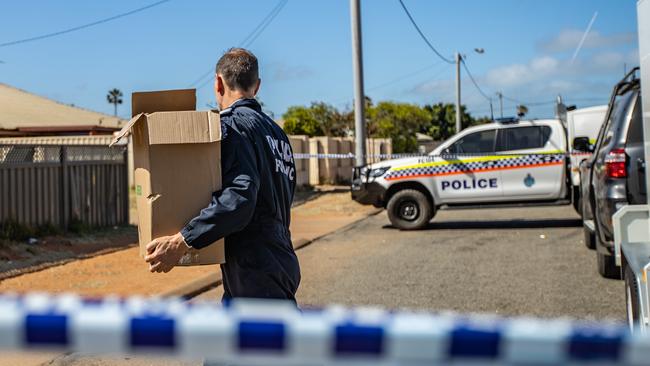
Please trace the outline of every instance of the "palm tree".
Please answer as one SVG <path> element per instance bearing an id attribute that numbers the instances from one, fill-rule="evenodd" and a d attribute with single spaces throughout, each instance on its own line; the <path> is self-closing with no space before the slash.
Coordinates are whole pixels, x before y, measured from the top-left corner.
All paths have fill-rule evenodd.
<path id="1" fill-rule="evenodd" d="M 518 105 L 517 108 L 517 113 L 518 117 L 522 118 L 523 117 L 529 112 L 528 107 L 527 107 L 524 105 Z"/>
<path id="2" fill-rule="evenodd" d="M 123 94 L 122 93 L 119 89 L 115 88 L 111 90 L 110 89 L 106 97 L 109 104 L 113 104 L 114 106 L 114 115 L 117 116 L 117 108 L 118 104 L 122 104 L 123 102 L 122 98 Z"/>

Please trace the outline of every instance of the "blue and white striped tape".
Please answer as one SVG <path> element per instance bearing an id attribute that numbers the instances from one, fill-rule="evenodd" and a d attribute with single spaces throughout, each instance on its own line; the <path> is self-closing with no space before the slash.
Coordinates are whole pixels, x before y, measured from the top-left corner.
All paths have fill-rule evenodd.
<path id="1" fill-rule="evenodd" d="M 178 299 L 110 298 L 99 300 L 86 300 L 73 295 L 49 296 L 40 293 L 23 296 L 0 295 L 0 349 L 20 350 L 49 349 L 96 354 L 157 354 L 191 359 L 204 358 L 212 361 L 267 365 L 313 365 L 358 363 L 388 365 L 425 365 L 475 361 L 493 364 L 538 365 L 599 362 L 607 364 L 643 365 L 650 363 L 650 337 L 629 334 L 627 328 L 617 324 L 576 323 L 564 320 L 508 319 L 487 316 L 394 312 L 368 308 L 349 309 L 334 306 L 318 310 L 298 310 L 292 303 L 268 301 L 234 301 L 226 308 L 217 303 L 188 304 Z"/>
<path id="2" fill-rule="evenodd" d="M 384 160 L 389 159 L 412 158 L 419 158 L 432 159 L 436 158 L 451 159 L 459 159 L 486 156 L 498 156 L 505 157 L 510 156 L 517 157 L 529 155 L 546 155 L 569 156 L 589 156 L 593 154 L 589 153 L 578 152 L 568 153 L 558 153 L 554 152 L 550 153 L 545 153 L 508 154 L 485 153 L 465 154 L 442 154 L 438 155 L 418 154 L 408 154 L 404 153 L 400 154 L 370 154 L 366 155 L 366 159 L 379 159 Z M 293 156 L 295 160 L 310 159 L 354 159 L 356 155 L 351 153 L 345 154 L 320 154 L 294 153 Z"/>

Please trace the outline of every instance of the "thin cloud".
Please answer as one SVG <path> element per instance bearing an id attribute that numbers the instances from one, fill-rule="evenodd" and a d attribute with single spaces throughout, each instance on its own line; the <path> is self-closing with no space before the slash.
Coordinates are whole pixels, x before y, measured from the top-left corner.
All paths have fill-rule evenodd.
<path id="1" fill-rule="evenodd" d="M 571 51 L 575 50 L 579 44 L 584 34 L 584 30 L 574 29 L 567 29 L 562 31 L 557 35 L 550 39 L 545 40 L 538 43 L 538 49 L 543 52 L 548 53 L 557 53 Z M 582 48 L 587 49 L 595 49 L 628 45 L 636 42 L 637 36 L 635 32 L 631 32 L 617 33 L 608 35 L 604 35 L 597 31 L 593 30 L 587 36 Z"/>
<path id="2" fill-rule="evenodd" d="M 496 68 L 489 71 L 484 79 L 489 85 L 498 88 L 516 87 L 533 83 L 548 83 L 555 79 L 561 80 L 608 75 L 623 70 L 623 65 L 633 66 L 638 64 L 638 50 L 626 53 L 606 51 L 593 54 L 588 57 L 576 60 L 573 64 L 567 59 L 548 56 L 537 57 L 525 64 L 513 64 Z"/>
<path id="3" fill-rule="evenodd" d="M 300 80 L 312 77 L 315 73 L 314 70 L 306 66 L 297 65 L 299 66 L 284 64 L 286 63 L 274 63 L 272 64 L 268 65 L 272 81 L 278 82 L 294 80 Z"/>

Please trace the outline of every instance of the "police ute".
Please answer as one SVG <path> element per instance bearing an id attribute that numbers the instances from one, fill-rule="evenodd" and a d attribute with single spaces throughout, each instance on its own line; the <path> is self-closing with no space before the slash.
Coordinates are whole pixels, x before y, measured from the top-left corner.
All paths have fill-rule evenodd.
<path id="1" fill-rule="evenodd" d="M 467 206 L 490 206 L 534 203 L 557 204 L 569 204 L 579 198 L 579 179 L 574 183 L 572 166 L 588 156 L 588 144 L 594 140 L 604 119 L 604 113 L 587 113 L 592 118 L 568 118 L 564 108 L 564 114 L 560 113 L 561 118 L 553 119 L 520 121 L 513 118 L 468 128 L 450 138 L 427 155 L 390 160 L 355 168 L 351 188 L 353 199 L 360 203 L 386 208 L 392 226 L 402 229 L 417 229 L 425 227 L 440 207 Z M 576 122 L 581 126 L 568 126 Z M 579 137 L 573 134 L 579 130 Z M 570 149 L 568 141 L 572 141 Z"/>

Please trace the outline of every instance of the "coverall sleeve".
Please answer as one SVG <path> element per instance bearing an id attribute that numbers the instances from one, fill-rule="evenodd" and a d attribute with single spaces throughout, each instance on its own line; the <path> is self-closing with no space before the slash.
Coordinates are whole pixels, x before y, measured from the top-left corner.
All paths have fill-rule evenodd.
<path id="1" fill-rule="evenodd" d="M 203 248 L 224 237 L 241 230 L 247 226 L 251 220 L 255 209 L 260 180 L 255 153 L 251 141 L 233 128 L 223 123 L 222 128 L 223 139 L 221 144 L 222 160 L 222 178 L 223 188 L 213 193 L 211 203 L 205 208 L 180 231 L 188 245 L 195 248 Z"/>

